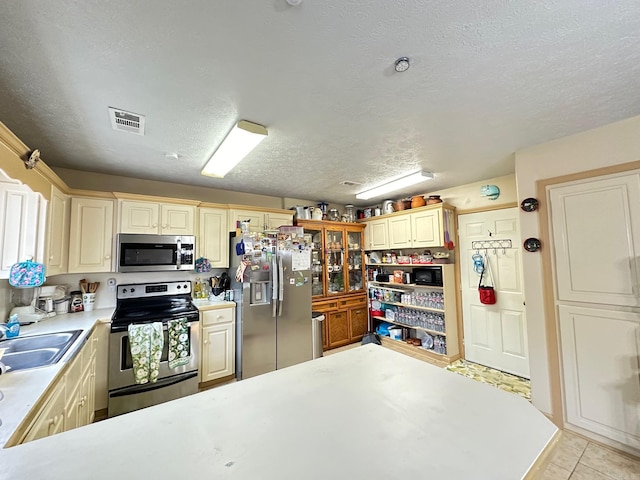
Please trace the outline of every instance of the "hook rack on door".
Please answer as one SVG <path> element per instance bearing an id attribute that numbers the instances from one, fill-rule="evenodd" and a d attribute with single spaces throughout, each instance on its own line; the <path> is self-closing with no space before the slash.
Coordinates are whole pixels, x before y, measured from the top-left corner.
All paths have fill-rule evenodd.
<path id="1" fill-rule="evenodd" d="M 481 250 L 485 250 L 493 249 L 495 254 L 497 249 L 502 249 L 504 255 L 506 249 L 512 248 L 512 240 L 508 239 L 503 240 L 492 240 L 476 241 L 472 241 L 472 249 L 477 251 Z"/>

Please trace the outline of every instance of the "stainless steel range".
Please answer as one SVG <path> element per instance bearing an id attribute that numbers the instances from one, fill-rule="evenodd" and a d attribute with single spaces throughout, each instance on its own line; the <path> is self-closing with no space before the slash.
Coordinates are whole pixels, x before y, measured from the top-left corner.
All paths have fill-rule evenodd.
<path id="1" fill-rule="evenodd" d="M 109 353 L 109 391 L 108 414 L 111 417 L 196 393 L 198 388 L 199 340 L 199 316 L 198 311 L 191 301 L 191 281 L 175 281 L 172 282 L 118 285 L 116 309 L 112 317 Z M 133 363 L 129 341 L 128 328 L 130 324 L 141 324 L 162 321 L 164 336 L 164 345 L 161 358 L 158 380 L 154 383 L 136 384 L 133 371 Z M 174 368 L 169 368 L 168 355 L 168 337 L 167 324 L 171 319 L 186 318 L 189 326 L 190 360 L 188 364 Z"/>

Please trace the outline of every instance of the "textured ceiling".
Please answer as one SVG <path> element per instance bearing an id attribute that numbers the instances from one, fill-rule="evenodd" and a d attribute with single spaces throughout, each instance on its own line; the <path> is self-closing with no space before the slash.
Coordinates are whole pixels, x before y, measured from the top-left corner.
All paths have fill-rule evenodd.
<path id="1" fill-rule="evenodd" d="M 518 149 L 640 114 L 640 4 L 637 0 L 593 1 L 361 0 L 338 2 L 307 0 L 294 8 L 282 0 L 200 1 L 150 0 L 120 1 L 26 0 L 0 3 L 0 119 L 31 148 L 40 148 L 48 165 L 270 195 L 361 204 L 379 201 L 356 202 L 354 194 L 391 176 L 423 169 L 435 172 L 434 180 L 396 194 L 424 193 L 514 172 L 512 153 Z M 242 118 L 265 125 L 270 132 L 266 140 L 222 180 L 200 176 L 201 168 L 235 122 Z M 108 105 L 146 115 L 146 136 L 112 131 L 107 112 Z M 411 69 L 397 74 L 392 65 L 399 56 L 411 57 Z M 344 179 L 362 184 L 356 187 L 340 185 Z M 177 152 L 178 161 L 164 157 Z"/>

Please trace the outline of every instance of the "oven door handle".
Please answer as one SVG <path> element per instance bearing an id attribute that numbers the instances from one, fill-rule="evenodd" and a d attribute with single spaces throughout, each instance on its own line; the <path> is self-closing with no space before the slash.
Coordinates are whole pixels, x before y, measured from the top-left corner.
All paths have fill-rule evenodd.
<path id="1" fill-rule="evenodd" d="M 127 387 L 109 394 L 111 398 L 121 397 L 138 394 L 155 390 L 177 384 L 195 377 L 199 374 L 197 372 L 191 372 L 159 380 L 155 383 L 138 385 Z"/>

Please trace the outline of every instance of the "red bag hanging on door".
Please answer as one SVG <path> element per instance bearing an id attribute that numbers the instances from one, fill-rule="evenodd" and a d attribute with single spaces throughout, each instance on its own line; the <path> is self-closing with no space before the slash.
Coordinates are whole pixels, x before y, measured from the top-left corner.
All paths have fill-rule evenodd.
<path id="1" fill-rule="evenodd" d="M 479 297 L 481 304 L 491 305 L 496 303 L 496 295 L 494 287 L 491 285 L 483 285 L 483 279 L 485 271 L 487 272 L 487 278 L 492 285 L 493 283 L 488 258 L 485 253 L 485 261 L 478 285 Z"/>

